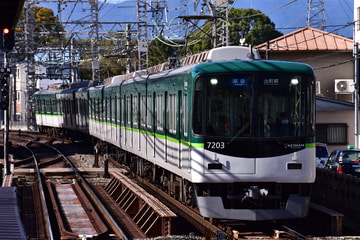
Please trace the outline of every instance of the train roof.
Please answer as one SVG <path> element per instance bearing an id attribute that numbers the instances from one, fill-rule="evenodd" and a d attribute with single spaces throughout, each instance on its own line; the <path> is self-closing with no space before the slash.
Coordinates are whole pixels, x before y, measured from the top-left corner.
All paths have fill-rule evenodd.
<path id="1" fill-rule="evenodd" d="M 237 72 L 241 71 L 256 72 L 280 72 L 296 72 L 313 75 L 314 73 L 313 69 L 308 65 L 303 63 L 297 62 L 280 61 L 272 60 L 237 60 L 233 61 L 213 62 L 200 63 L 177 68 L 168 70 L 161 72 L 143 76 L 134 79 L 137 80 L 145 79 L 149 76 L 149 79 L 158 78 L 180 74 L 191 74 L 193 75 L 210 73 L 227 72 Z M 129 81 L 134 81 L 133 79 Z"/>
<path id="2" fill-rule="evenodd" d="M 41 90 L 37 91 L 33 94 L 36 95 L 43 95 L 54 94 L 59 93 L 63 90 Z"/>
<path id="3" fill-rule="evenodd" d="M 207 74 L 222 72 L 237 72 L 241 71 L 246 72 L 280 72 L 295 72 L 314 75 L 313 69 L 308 65 L 303 63 L 297 62 L 282 61 L 270 60 L 236 60 L 234 61 L 212 62 L 208 62 L 185 66 L 167 70 L 160 72 L 152 73 L 145 75 L 138 76 L 133 78 L 121 81 L 112 83 L 104 86 L 106 88 L 108 88 L 139 81 L 144 81 L 148 78 L 149 79 L 153 79 L 167 77 L 180 74 L 191 74 L 194 76 L 200 74 Z"/>
<path id="4" fill-rule="evenodd" d="M 308 65 L 303 63 L 295 62 L 282 61 L 266 60 L 254 60 L 252 61 L 233 61 L 210 63 L 206 63 L 195 65 L 193 70 L 194 74 L 216 73 L 219 72 L 237 72 L 241 71 L 246 72 L 295 72 L 307 74 L 314 74 L 314 70 Z"/>

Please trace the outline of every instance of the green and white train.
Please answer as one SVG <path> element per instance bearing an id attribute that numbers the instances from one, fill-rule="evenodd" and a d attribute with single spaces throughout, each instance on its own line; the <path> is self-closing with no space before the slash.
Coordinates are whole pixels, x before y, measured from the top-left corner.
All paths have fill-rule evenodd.
<path id="1" fill-rule="evenodd" d="M 101 86 L 77 88 L 55 91 L 40 91 L 35 94 L 37 108 L 36 117 L 39 128 L 44 131 L 54 130 L 81 131 L 94 137 L 102 146 L 106 145 L 107 153 L 112 155 L 120 162 L 127 164 L 138 174 L 147 178 L 179 200 L 196 206 L 204 217 L 223 219 L 240 219 L 252 221 L 303 217 L 307 214 L 310 202 L 310 186 L 315 179 L 315 78 L 313 69 L 306 64 L 291 62 L 260 60 L 257 51 L 242 47 L 222 47 L 195 56 L 184 59 L 185 66 L 129 78 L 122 76 L 114 77 L 113 83 Z"/>

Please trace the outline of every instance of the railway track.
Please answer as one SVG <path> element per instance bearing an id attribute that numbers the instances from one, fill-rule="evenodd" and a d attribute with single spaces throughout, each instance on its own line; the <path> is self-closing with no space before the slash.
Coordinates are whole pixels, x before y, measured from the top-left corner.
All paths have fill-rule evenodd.
<path id="1" fill-rule="evenodd" d="M 35 174 L 30 174 L 26 177 L 17 177 L 16 181 L 21 190 L 22 210 L 26 222 L 37 223 L 32 226 L 25 226 L 30 238 L 43 239 L 54 239 L 60 236 L 67 239 L 77 239 L 81 236 L 85 237 L 90 235 L 96 239 L 101 239 L 105 236 L 109 239 L 144 239 L 150 237 L 177 235 L 191 235 L 193 231 L 199 236 L 206 239 L 213 239 L 217 238 L 228 239 L 242 238 L 257 239 L 307 239 L 292 230 L 271 222 L 250 224 L 237 221 L 210 221 L 213 219 L 205 219 L 193 209 L 187 207 L 161 191 L 146 180 L 136 177 L 136 182 L 141 188 L 136 187 L 133 182 L 134 177 L 119 181 L 119 179 L 125 179 L 117 172 L 111 171 L 111 180 L 101 183 L 88 184 L 74 163 L 62 153 L 57 148 L 64 150 L 68 147 L 58 142 L 51 146 L 48 139 L 38 141 L 27 141 L 20 155 L 25 159 L 15 159 L 17 168 L 24 169 L 20 171 L 36 169 Z M 74 212 L 79 212 L 81 217 L 76 219 Z M 85 222 L 93 225 L 78 225 Z M 187 224 L 190 228 L 184 227 L 183 222 Z M 179 228 L 188 232 L 180 232 Z M 71 148 L 68 152 L 75 152 Z M 169 209 L 163 211 L 164 206 Z M 122 166 L 116 166 L 118 170 Z M 177 218 L 182 220 L 170 220 Z M 192 235 L 189 239 L 193 239 Z"/>
<path id="2" fill-rule="evenodd" d="M 130 176 L 127 181 L 133 181 L 144 189 L 145 191 L 158 199 L 173 211 L 182 219 L 188 223 L 202 236 L 206 239 L 226 239 L 231 240 L 240 238 L 253 239 L 307 239 L 304 236 L 288 227 L 284 226 L 283 224 L 271 221 L 259 222 L 250 222 L 234 220 L 219 220 L 207 219 L 201 216 L 197 210 L 189 207 L 181 203 L 158 188 L 148 181 L 138 176 Z M 112 162 L 119 167 L 122 167 L 115 162 Z M 181 232 L 181 234 L 186 234 L 185 232 Z"/>
<path id="3" fill-rule="evenodd" d="M 91 237 L 93 239 L 109 239 L 109 236 L 117 235 L 118 237 L 114 239 L 123 239 L 121 230 L 116 223 L 108 219 L 104 220 L 98 213 L 98 209 L 103 207 L 91 191 L 90 187 L 83 178 L 73 163 L 56 149 L 50 145 L 31 141 L 24 146 L 31 154 L 33 161 L 31 162 L 27 159 L 18 165 L 24 168 L 36 168 L 33 178 L 28 179 L 28 183 L 34 182 L 28 187 L 24 187 L 23 196 L 33 196 L 24 198 L 23 206 L 30 206 L 32 202 L 34 207 L 25 209 L 24 216 L 30 218 L 34 215 L 36 219 L 36 225 L 31 229 L 27 226 L 27 232 L 33 237 L 37 239 L 78 239 L 81 237 Z M 43 171 L 45 167 L 54 169 L 53 173 L 48 176 Z M 93 194 L 90 202 L 88 193 Z M 64 178 L 64 172 L 68 175 Z M 27 194 L 30 190 L 33 194 Z M 56 176 L 55 172 L 59 173 Z"/>

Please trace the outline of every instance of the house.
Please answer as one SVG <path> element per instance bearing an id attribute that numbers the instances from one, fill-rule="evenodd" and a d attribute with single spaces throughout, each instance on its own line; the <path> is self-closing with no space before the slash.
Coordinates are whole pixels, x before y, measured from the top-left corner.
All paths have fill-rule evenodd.
<path id="1" fill-rule="evenodd" d="M 354 61 L 353 52 L 354 44 L 353 40 L 334 34 L 310 27 L 305 27 L 262 44 L 256 46 L 263 58 L 268 59 L 290 61 L 296 61 L 306 63 L 313 67 L 315 71 L 317 80 L 316 118 L 317 136 L 317 140 L 327 143 L 330 150 L 337 148 L 343 148 L 347 146 L 355 144 L 354 130 L 355 126 L 354 100 Z"/>
<path id="2" fill-rule="evenodd" d="M 330 152 L 333 150 L 343 148 L 347 148 L 348 145 L 355 145 L 355 119 L 354 104 L 355 103 L 317 96 L 316 99 L 316 133 L 317 141 L 327 143 Z"/>

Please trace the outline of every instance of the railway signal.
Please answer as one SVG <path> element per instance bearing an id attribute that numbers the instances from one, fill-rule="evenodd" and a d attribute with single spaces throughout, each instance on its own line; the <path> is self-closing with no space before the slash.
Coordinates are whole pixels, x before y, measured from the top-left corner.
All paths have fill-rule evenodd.
<path id="1" fill-rule="evenodd" d="M 7 28 L 3 28 L 1 32 L 0 30 L 1 37 L 0 35 L 0 50 L 7 52 L 11 51 L 14 48 L 15 44 L 15 34 L 13 29 Z"/>
<path id="2" fill-rule="evenodd" d="M 10 80 L 11 68 L 9 67 L 3 67 L 5 68 L 0 68 L 0 74 L 1 80 L 0 78 L 1 88 L 1 94 L 0 109 L 5 110 L 7 110 L 9 105 L 9 88 Z"/>

